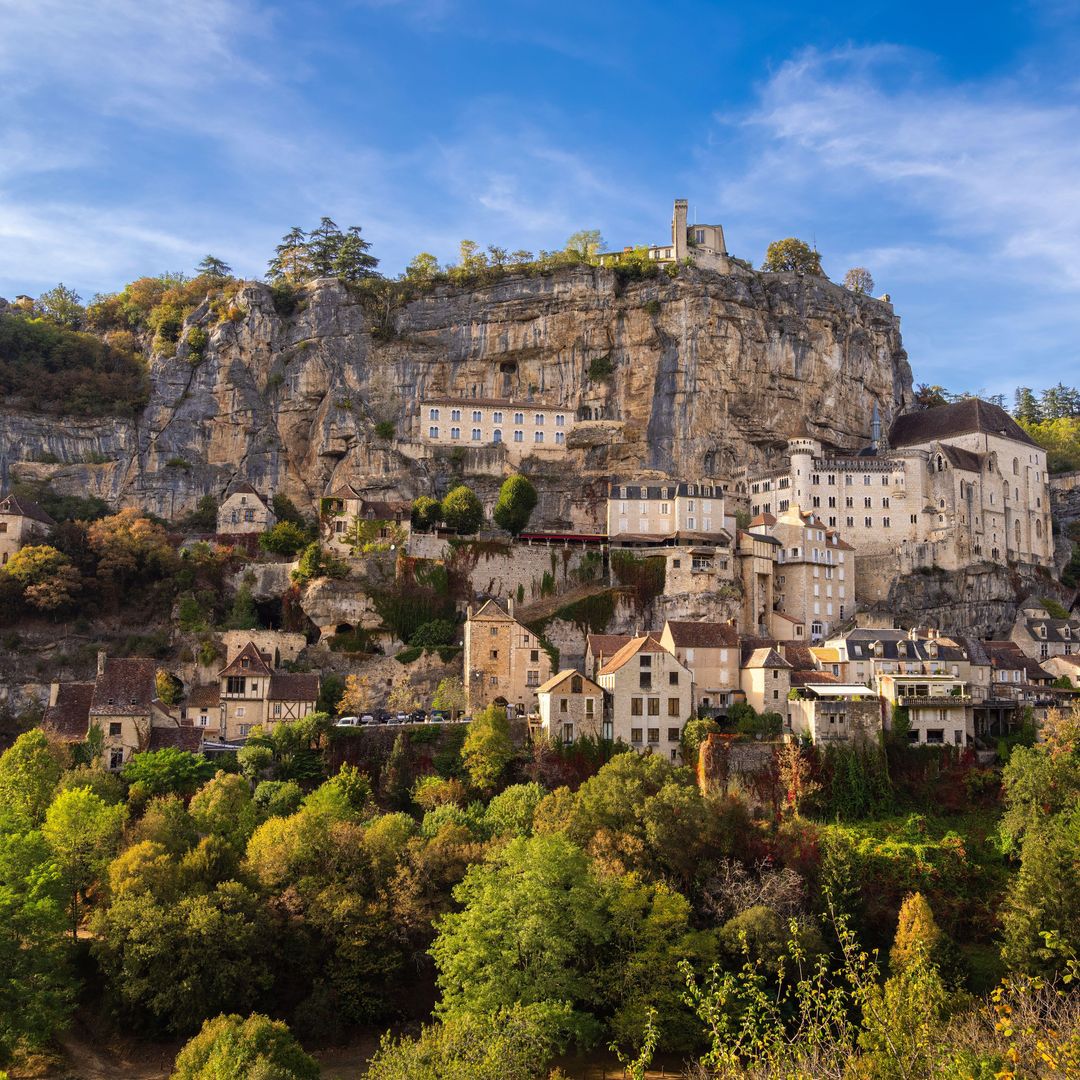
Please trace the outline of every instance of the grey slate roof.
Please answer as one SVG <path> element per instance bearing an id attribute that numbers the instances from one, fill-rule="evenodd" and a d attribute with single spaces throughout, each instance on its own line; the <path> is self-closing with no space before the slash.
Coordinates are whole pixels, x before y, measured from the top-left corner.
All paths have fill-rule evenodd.
<path id="1" fill-rule="evenodd" d="M 974 432 L 992 434 L 1008 438 L 1034 446 L 1034 442 L 1011 416 L 1002 408 L 977 398 L 970 398 L 948 405 L 905 414 L 895 418 L 887 441 L 893 449 Z"/>

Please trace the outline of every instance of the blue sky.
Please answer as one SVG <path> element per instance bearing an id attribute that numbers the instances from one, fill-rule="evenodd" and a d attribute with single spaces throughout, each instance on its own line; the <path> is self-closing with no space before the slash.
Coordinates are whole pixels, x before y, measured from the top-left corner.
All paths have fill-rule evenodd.
<path id="1" fill-rule="evenodd" d="M 247 276 L 260 276 L 277 239 L 294 223 L 309 228 L 325 212 L 343 226 L 361 223 L 387 273 L 396 273 L 421 249 L 451 260 L 461 237 L 512 248 L 557 248 L 576 228 L 599 228 L 611 246 L 665 239 L 672 197 L 686 196 L 697 219 L 724 223 L 729 250 L 759 263 L 768 241 L 793 234 L 816 243 L 834 280 L 852 265 L 866 265 L 895 302 L 917 380 L 991 392 L 1080 380 L 1080 3 L 752 3 L 387 0 L 260 2 L 256 0 L 194 0 L 168 5 L 138 0 L 0 0 L 0 295 L 34 294 L 62 280 L 88 298 L 142 274 L 191 267 L 209 250 Z"/>

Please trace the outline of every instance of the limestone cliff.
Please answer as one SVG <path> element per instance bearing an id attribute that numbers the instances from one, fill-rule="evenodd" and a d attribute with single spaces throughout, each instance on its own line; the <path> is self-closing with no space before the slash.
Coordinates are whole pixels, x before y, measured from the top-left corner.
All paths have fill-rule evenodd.
<path id="1" fill-rule="evenodd" d="M 727 478 L 744 463 L 759 463 L 807 420 L 819 439 L 850 448 L 866 441 L 874 401 L 885 423 L 911 399 L 911 375 L 892 306 L 809 276 L 681 269 L 680 274 L 624 283 L 612 271 L 581 267 L 541 276 L 509 276 L 493 284 L 471 287 L 440 286 L 385 310 L 329 278 L 307 285 L 294 313 L 279 315 L 267 285 L 246 282 L 235 300 L 242 314 L 234 321 L 218 320 L 205 304 L 188 319 L 210 335 L 201 359 L 192 364 L 182 343 L 176 357 L 151 357 L 151 401 L 136 419 L 77 422 L 0 410 L 0 471 L 51 477 L 58 491 L 99 494 L 115 504 L 137 504 L 167 517 L 186 511 L 204 494 L 220 495 L 229 483 L 243 478 L 265 493 L 283 491 L 306 507 L 338 482 L 406 498 L 445 487 L 462 472 L 486 494 L 508 469 L 499 449 L 433 456 L 419 444 L 419 399 L 425 394 L 485 395 L 557 403 L 579 415 L 586 406 L 606 419 L 577 425 L 568 443 L 565 462 L 536 464 L 542 523 L 552 526 L 597 517 L 607 475 L 649 469 L 677 475 Z M 611 374 L 590 382 L 590 364 L 603 357 Z M 379 422 L 393 424 L 394 439 L 376 437 Z"/>

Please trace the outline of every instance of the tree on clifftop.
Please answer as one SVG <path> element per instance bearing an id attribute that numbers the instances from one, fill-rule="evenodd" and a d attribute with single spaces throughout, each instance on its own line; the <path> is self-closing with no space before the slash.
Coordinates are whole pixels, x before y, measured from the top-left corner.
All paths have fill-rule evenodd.
<path id="1" fill-rule="evenodd" d="M 804 242 L 796 238 L 788 238 L 770 243 L 761 269 L 770 272 L 794 272 L 817 275 L 823 275 L 819 253 L 813 250 Z"/>
<path id="2" fill-rule="evenodd" d="M 493 512 L 493 519 L 496 525 L 510 532 L 517 537 L 526 527 L 532 512 L 538 501 L 537 491 L 528 478 L 521 474 L 515 474 L 504 481 L 501 487 L 499 497 Z"/>
<path id="3" fill-rule="evenodd" d="M 222 281 L 230 277 L 232 273 L 232 268 L 222 260 L 211 254 L 207 254 L 195 269 L 198 275 L 207 277 L 215 281 Z"/>
<path id="4" fill-rule="evenodd" d="M 862 267 L 853 267 L 846 272 L 843 283 L 846 288 L 860 295 L 868 295 L 872 293 L 875 287 L 874 280 L 868 269 Z"/>

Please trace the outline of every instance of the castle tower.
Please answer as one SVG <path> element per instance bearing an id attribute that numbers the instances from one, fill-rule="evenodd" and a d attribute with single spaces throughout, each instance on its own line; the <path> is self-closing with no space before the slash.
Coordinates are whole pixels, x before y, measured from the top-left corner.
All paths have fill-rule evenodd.
<path id="1" fill-rule="evenodd" d="M 674 203 L 672 226 L 672 243 L 676 262 L 680 263 L 688 257 L 688 240 L 687 236 L 688 220 L 688 201 L 684 199 L 676 199 Z"/>
<path id="2" fill-rule="evenodd" d="M 879 409 L 876 399 L 873 404 L 871 427 L 871 443 L 872 447 L 875 452 L 880 449 L 881 431 L 881 422 Z"/>
<path id="3" fill-rule="evenodd" d="M 791 494 L 792 505 L 802 511 L 808 511 L 812 505 L 811 497 L 812 491 L 811 479 L 813 467 L 813 458 L 821 454 L 821 444 L 807 435 L 796 435 L 788 439 L 788 452 L 790 460 Z"/>

